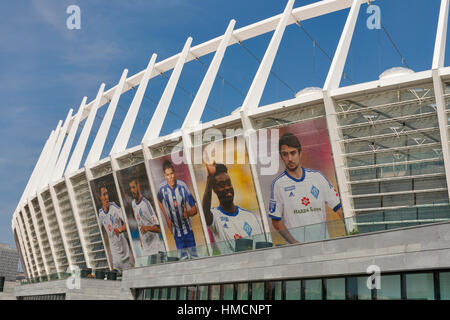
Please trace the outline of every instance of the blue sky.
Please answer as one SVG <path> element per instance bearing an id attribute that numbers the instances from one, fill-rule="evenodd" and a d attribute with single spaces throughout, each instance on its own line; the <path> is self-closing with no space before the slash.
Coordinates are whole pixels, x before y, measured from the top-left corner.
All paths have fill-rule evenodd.
<path id="1" fill-rule="evenodd" d="M 225 31 L 230 19 L 235 19 L 239 28 L 282 12 L 287 1 L 235 0 L 224 1 L 208 0 L 130 0 L 126 1 L 48 0 L 17 0 L 0 2 L 0 59 L 1 63 L 0 82 L 0 173 L 0 242 L 15 246 L 11 228 L 11 217 L 46 139 L 59 120 L 65 118 L 69 108 L 77 109 L 84 95 L 93 100 L 101 83 L 105 81 L 107 90 L 117 83 L 124 68 L 132 75 L 145 68 L 152 53 L 158 53 L 158 62 L 181 50 L 187 37 L 193 36 L 193 46 L 220 35 Z M 293 93 L 309 86 L 322 86 L 331 62 L 306 35 L 305 29 L 330 56 L 334 54 L 348 11 L 342 11 L 302 23 L 304 30 L 295 25 L 288 26 L 272 70 L 286 85 L 270 75 L 261 103 L 263 105 L 293 97 Z M 413 70 L 420 71 L 430 69 L 440 0 L 378 0 L 373 3 L 380 6 L 383 24 Z M 229 113 L 240 106 L 258 66 L 257 57 L 262 58 L 272 33 L 245 42 L 243 47 L 236 45 L 229 47 L 219 72 L 226 81 L 216 80 L 202 120 L 207 121 Z M 367 5 L 363 5 L 359 17 L 345 71 L 355 84 L 375 79 L 387 68 L 402 65 L 402 61 L 383 31 L 366 29 Z M 180 126 L 192 99 L 188 93 L 195 94 L 212 56 L 201 57 L 201 63 L 194 61 L 186 64 L 167 119 L 163 127 L 163 133 L 169 133 Z M 150 81 L 129 145 L 135 145 L 140 141 L 167 80 L 160 77 Z M 102 157 L 108 154 L 121 122 L 134 95 L 133 91 L 122 95 Z M 66 26 L 66 8 L 74 3 L 81 8 L 81 30 L 68 30 Z M 94 128 L 98 128 L 106 107 L 99 112 Z M 315 1 L 296 0 L 295 8 Z M 349 81 L 343 80 L 341 85 L 350 85 Z"/>

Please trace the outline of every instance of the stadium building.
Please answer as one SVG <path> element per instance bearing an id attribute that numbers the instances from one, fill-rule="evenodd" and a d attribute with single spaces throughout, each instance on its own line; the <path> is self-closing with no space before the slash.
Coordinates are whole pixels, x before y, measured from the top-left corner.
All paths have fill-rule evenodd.
<path id="1" fill-rule="evenodd" d="M 72 109 L 50 134 L 28 182 L 12 219 L 12 227 L 27 280 L 15 289 L 16 299 L 74 299 L 83 298 L 204 300 L 209 299 L 450 299 L 450 160 L 449 137 L 450 68 L 444 66 L 449 0 L 441 0 L 431 70 L 415 72 L 407 68 L 392 68 L 381 74 L 378 80 L 340 87 L 358 15 L 365 0 L 326 0 L 295 8 L 293 0 L 289 0 L 283 13 L 238 29 L 232 19 L 223 35 L 195 46 L 188 37 L 181 52 L 160 62 L 153 54 L 146 69 L 129 77 L 125 69 L 117 85 L 106 90 L 103 83 L 95 99 L 89 102 L 84 98 L 75 114 Z M 309 88 L 299 91 L 294 98 L 267 105 L 259 105 L 285 30 L 288 26 L 347 9 L 348 15 L 323 88 Z M 269 32 L 273 34 L 241 107 L 229 115 L 204 123 L 200 121 L 226 50 Z M 180 130 L 167 135 L 160 134 L 184 65 L 209 54 L 213 56 Z M 149 80 L 164 76 L 168 71 L 170 76 L 140 144 L 127 148 Z M 100 159 L 120 96 L 136 90 L 109 156 Z M 97 111 L 102 107 L 108 108 L 96 133 L 92 130 Z M 79 267 L 80 282 L 69 272 Z M 86 149 L 90 135 L 94 142 Z M 81 133 L 74 139 L 82 123 Z"/>

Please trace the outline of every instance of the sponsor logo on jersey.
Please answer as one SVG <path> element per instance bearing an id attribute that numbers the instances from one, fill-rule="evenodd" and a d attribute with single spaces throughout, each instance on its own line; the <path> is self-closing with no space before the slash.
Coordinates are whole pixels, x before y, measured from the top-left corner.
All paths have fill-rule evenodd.
<path id="1" fill-rule="evenodd" d="M 227 222 L 230 220 L 228 219 L 230 218 L 226 217 L 221 216 L 220 219 L 220 221 L 227 221 Z"/>
<path id="2" fill-rule="evenodd" d="M 309 198 L 305 197 L 304 196 L 301 200 L 301 201 L 304 206 L 308 206 L 310 203 L 310 202 Z"/>
<path id="3" fill-rule="evenodd" d="M 274 200 L 270 200 L 269 205 L 269 211 L 270 213 L 274 213 L 276 209 L 276 202 Z"/>
<path id="4" fill-rule="evenodd" d="M 244 231 L 250 236 L 252 232 L 252 228 L 251 227 L 246 221 L 243 226 Z"/>
<path id="5" fill-rule="evenodd" d="M 322 209 L 320 208 L 306 207 L 308 208 L 300 209 L 296 209 L 294 210 L 294 214 L 301 214 L 313 212 L 322 211 Z"/>
<path id="6" fill-rule="evenodd" d="M 312 191 L 310 191 L 313 196 L 317 199 L 320 192 L 318 188 L 316 188 L 313 184 L 311 190 Z"/>
<path id="7" fill-rule="evenodd" d="M 290 186 L 286 187 L 285 186 L 284 191 L 288 192 L 289 191 L 295 190 L 295 185 Z"/>
<path id="8" fill-rule="evenodd" d="M 289 197 L 294 197 L 294 193 L 292 191 L 289 195 Z"/>

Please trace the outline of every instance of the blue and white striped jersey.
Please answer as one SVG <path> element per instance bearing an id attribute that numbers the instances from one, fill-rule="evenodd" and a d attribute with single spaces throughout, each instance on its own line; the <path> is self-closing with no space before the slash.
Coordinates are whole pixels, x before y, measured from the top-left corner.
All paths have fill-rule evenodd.
<path id="1" fill-rule="evenodd" d="M 297 179 L 291 176 L 285 171 L 273 180 L 271 187 L 271 196 L 269 204 L 269 217 L 275 220 L 282 220 L 288 229 L 308 225 L 316 224 L 326 222 L 326 204 L 336 212 L 341 206 L 338 192 L 322 173 L 319 171 L 302 167 L 303 174 L 301 179 Z"/>
<path id="2" fill-rule="evenodd" d="M 180 180 L 176 180 L 175 188 L 171 188 L 166 181 L 160 184 L 158 195 L 158 199 L 163 205 L 164 210 L 173 224 L 173 234 L 180 237 L 193 231 L 191 225 L 189 218 L 185 219 L 183 215 L 183 204 L 188 210 L 194 206 L 196 202 L 185 183 Z"/>

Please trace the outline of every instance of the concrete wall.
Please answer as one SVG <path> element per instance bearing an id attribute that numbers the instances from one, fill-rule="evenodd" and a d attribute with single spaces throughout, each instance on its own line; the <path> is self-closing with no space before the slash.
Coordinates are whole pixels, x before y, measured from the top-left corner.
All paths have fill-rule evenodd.
<path id="1" fill-rule="evenodd" d="M 20 284 L 14 281 L 5 281 L 4 285 L 3 292 L 0 292 L 0 300 L 16 300 L 15 291 L 15 287 L 16 287 Z"/>
<path id="2" fill-rule="evenodd" d="M 352 236 L 344 238 L 272 248 L 234 254 L 139 268 L 124 271 L 122 283 L 122 294 L 130 293 L 130 288 L 189 285 L 194 284 L 204 284 L 273 279 L 303 278 L 353 274 L 365 274 L 369 265 L 377 265 L 381 268 L 381 272 L 388 272 L 427 269 L 450 268 L 450 222 L 434 224 Z"/>

